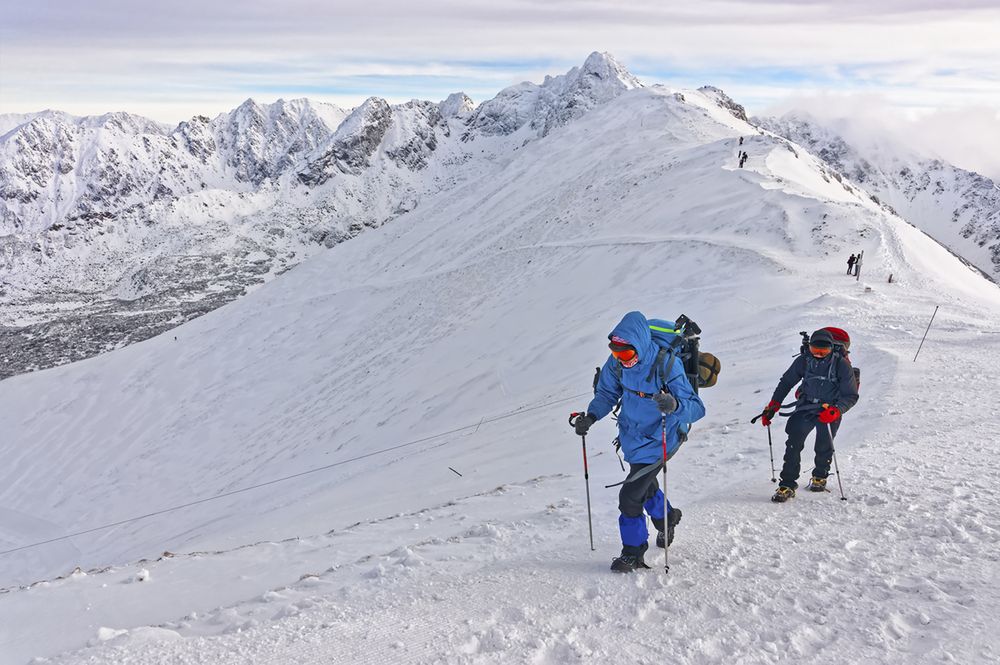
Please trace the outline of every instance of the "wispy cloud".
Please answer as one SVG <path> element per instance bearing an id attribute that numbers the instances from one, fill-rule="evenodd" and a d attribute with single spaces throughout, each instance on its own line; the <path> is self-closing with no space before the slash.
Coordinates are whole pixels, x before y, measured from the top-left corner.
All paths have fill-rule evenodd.
<path id="1" fill-rule="evenodd" d="M 765 109 L 766 115 L 781 115 L 787 112 L 807 113 L 835 131 L 863 151 L 879 150 L 882 145 L 889 144 L 897 155 L 909 153 L 926 158 L 940 158 L 962 168 L 984 174 L 1000 184 L 1000 152 L 995 148 L 1000 142 L 1000 109 L 976 107 L 936 110 L 902 109 L 880 94 L 863 93 L 853 94 L 835 94 L 821 93 L 814 95 L 795 95 Z"/>
<path id="2" fill-rule="evenodd" d="M 792 94 L 880 92 L 892 105 L 926 111 L 974 106 L 1000 109 L 1000 83 L 995 63 L 1000 62 L 1000 10 L 994 0 L 957 0 L 943 10 L 938 0 L 806 0 L 794 3 L 751 0 L 664 2 L 660 0 L 420 0 L 369 0 L 365 2 L 173 0 L 169 3 L 137 3 L 132 0 L 48 1 L 0 0 L 0 112 L 58 108 L 79 114 L 128 109 L 173 123 L 197 113 L 222 112 L 251 96 L 262 99 L 305 96 L 350 106 L 373 94 L 399 102 L 413 97 L 437 99 L 461 89 L 480 101 L 510 84 L 561 72 L 580 63 L 590 50 L 610 50 L 643 79 L 681 87 L 716 84 L 755 111 Z"/>

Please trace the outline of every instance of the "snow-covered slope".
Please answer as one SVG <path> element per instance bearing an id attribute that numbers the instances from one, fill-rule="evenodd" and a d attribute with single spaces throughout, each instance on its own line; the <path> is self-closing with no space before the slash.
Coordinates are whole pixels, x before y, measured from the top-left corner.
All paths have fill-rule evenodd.
<path id="1" fill-rule="evenodd" d="M 983 393 L 996 383 L 1000 292 L 925 235 L 835 178 L 820 160 L 744 123 L 714 91 L 675 93 L 656 88 L 632 90 L 517 150 L 489 179 L 470 180 L 426 200 L 402 222 L 381 226 L 306 262 L 248 296 L 161 336 L 79 363 L 1 382 L 0 551 L 195 502 L 182 509 L 0 556 L 0 652 L 8 663 L 94 644 L 57 662 L 608 662 L 614 659 L 683 663 L 796 661 L 834 649 L 842 662 L 976 661 L 996 654 L 996 594 L 974 595 L 998 575 L 998 496 L 988 478 L 968 470 L 988 467 L 996 418 L 982 413 Z M 589 438 L 597 552 L 588 549 L 580 443 L 566 425 L 567 412 L 586 406 L 593 368 L 606 357 L 606 334 L 624 312 L 637 308 L 666 318 L 684 312 L 702 324 L 704 345 L 726 363 L 721 384 L 704 394 L 710 412 L 670 469 L 670 495 L 684 512 L 669 578 L 655 570 L 629 578 L 611 577 L 606 565 L 618 548 L 614 490 L 601 489 L 622 477 L 610 446 L 611 423 L 600 422 Z M 749 424 L 798 346 L 798 330 L 841 324 L 854 334 L 853 361 L 863 369 L 863 398 L 837 438 L 847 504 L 830 495 L 800 497 L 784 507 L 769 504 L 766 438 Z M 843 277 L 843 258 L 865 249 L 865 282 Z M 917 365 L 910 362 L 935 302 L 944 305 Z M 25 588 L 13 586 L 68 573 L 76 566 L 91 571 Z M 751 158 L 737 169 L 738 136 Z"/>
<path id="2" fill-rule="evenodd" d="M 846 139 L 837 127 L 828 127 L 808 114 L 797 112 L 778 118 L 754 119 L 756 123 L 807 148 L 854 183 L 862 187 L 890 206 L 900 215 L 996 279 L 1000 277 L 1000 185 L 980 174 L 964 170 L 937 159 L 929 159 L 885 137 L 858 142 Z"/>
<path id="3" fill-rule="evenodd" d="M 504 91 L 478 109 L 460 92 L 439 103 L 416 101 L 394 106 L 373 97 L 352 112 L 302 99 L 262 105 L 252 100 L 214 119 L 198 116 L 171 129 L 125 112 L 81 119 L 56 112 L 0 118 L 0 127 L 11 127 L 0 138 L 0 258 L 7 268 L 0 279 L 0 338 L 7 350 L 0 355 L 0 377 L 81 358 L 150 336 L 214 308 L 315 253 L 412 210 L 428 195 L 493 173 L 523 145 L 640 84 L 610 56 L 594 52 L 581 67 L 537 85 L 526 83 Z"/>

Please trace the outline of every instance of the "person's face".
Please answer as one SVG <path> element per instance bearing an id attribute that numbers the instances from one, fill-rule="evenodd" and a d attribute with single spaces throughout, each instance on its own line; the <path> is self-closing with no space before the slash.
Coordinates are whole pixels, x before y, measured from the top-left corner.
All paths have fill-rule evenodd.
<path id="1" fill-rule="evenodd" d="M 634 366 L 638 361 L 638 355 L 634 348 L 627 348 L 629 349 L 617 350 L 612 350 L 611 353 L 622 365 L 624 367 L 628 368 Z"/>
<path id="2" fill-rule="evenodd" d="M 820 359 L 825 358 L 832 352 L 832 347 L 816 346 L 810 344 L 810 352 L 814 357 Z"/>

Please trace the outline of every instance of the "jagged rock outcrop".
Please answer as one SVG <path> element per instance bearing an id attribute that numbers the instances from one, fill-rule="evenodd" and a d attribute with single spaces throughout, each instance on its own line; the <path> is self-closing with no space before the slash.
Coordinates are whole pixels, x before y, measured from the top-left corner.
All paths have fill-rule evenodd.
<path id="1" fill-rule="evenodd" d="M 387 102 L 380 98 L 371 97 L 350 114 L 327 144 L 319 148 L 314 155 L 309 157 L 307 166 L 297 175 L 301 183 L 312 186 L 323 184 L 337 173 L 356 174 L 370 165 L 370 159 L 380 144 L 392 120 L 393 111 Z"/>
<path id="2" fill-rule="evenodd" d="M 609 54 L 595 52 L 588 57 L 582 67 L 575 67 L 564 75 L 549 77 L 540 85 L 525 82 L 506 88 L 493 99 L 483 103 L 469 121 L 470 128 L 486 135 L 510 135 L 524 127 L 529 127 L 535 136 L 545 136 L 553 129 L 616 97 L 625 91 L 643 85 Z M 475 135 L 470 132 L 467 139 Z"/>
<path id="3" fill-rule="evenodd" d="M 717 87 L 711 86 L 701 86 L 698 91 L 715 100 L 719 106 L 725 109 L 738 119 L 747 122 L 748 118 L 744 107 L 736 102 L 723 91 Z"/>

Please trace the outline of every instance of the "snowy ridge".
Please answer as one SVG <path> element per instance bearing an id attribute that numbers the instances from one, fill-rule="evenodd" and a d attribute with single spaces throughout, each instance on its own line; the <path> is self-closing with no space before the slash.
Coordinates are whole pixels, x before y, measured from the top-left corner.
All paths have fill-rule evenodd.
<path id="1" fill-rule="evenodd" d="M 998 609 L 995 594 L 977 594 L 1000 574 L 995 482 L 968 470 L 988 464 L 996 418 L 982 415 L 982 394 L 997 383 L 1000 318 L 1000 290 L 805 151 L 745 123 L 710 94 L 634 89 L 516 151 L 492 174 L 427 197 L 406 219 L 359 234 L 236 301 L 156 338 L 79 363 L 0 381 L 0 421 L 10 424 L 0 446 L 0 550 L 340 462 L 326 471 L 0 559 L 3 586 L 111 567 L 0 594 L 0 654 L 16 663 L 40 654 L 57 662 L 336 662 L 363 653 L 375 662 L 449 663 L 650 661 L 682 663 L 799 661 L 831 648 L 844 662 L 989 661 L 995 658 Z M 709 412 L 670 467 L 669 495 L 684 510 L 668 578 L 655 569 L 630 577 L 611 577 L 607 561 L 618 551 L 615 495 L 601 486 L 621 480 L 609 420 L 596 424 L 589 438 L 597 552 L 588 549 L 580 445 L 565 419 L 587 399 L 527 410 L 589 391 L 593 367 L 606 357 L 605 335 L 625 311 L 635 308 L 667 318 L 685 312 L 704 328 L 703 345 L 725 363 L 720 385 L 704 393 Z M 766 436 L 749 424 L 798 346 L 798 330 L 840 323 L 853 335 L 852 359 L 862 370 L 862 402 L 849 413 L 836 443 L 848 503 L 829 494 L 801 495 L 785 506 L 771 505 Z M 374 456 L 369 453 L 510 413 L 523 414 Z M 845 278 L 843 258 L 862 248 L 867 256 L 863 282 Z M 943 305 L 918 364 L 911 359 L 935 303 Z M 739 148 L 751 155 L 744 169 L 736 167 Z"/>
<path id="2" fill-rule="evenodd" d="M 958 168 L 940 160 L 919 157 L 903 146 L 884 140 L 882 145 L 853 145 L 833 128 L 826 127 L 808 114 L 791 113 L 779 118 L 754 119 L 758 124 L 805 147 L 817 155 L 837 171 L 887 204 L 905 219 L 926 232 L 994 278 L 1000 278 L 1000 186 L 985 176 Z"/>

